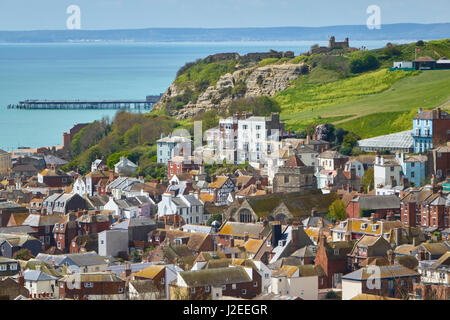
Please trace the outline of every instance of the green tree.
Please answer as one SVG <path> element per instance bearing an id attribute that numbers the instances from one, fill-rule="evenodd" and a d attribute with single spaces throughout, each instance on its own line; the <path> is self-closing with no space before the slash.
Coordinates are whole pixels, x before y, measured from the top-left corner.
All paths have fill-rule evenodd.
<path id="1" fill-rule="evenodd" d="M 207 226 L 211 226 L 212 222 L 216 221 L 216 220 L 221 223 L 222 223 L 222 214 L 215 214 L 211 216 L 208 220 L 206 224 Z"/>
<path id="2" fill-rule="evenodd" d="M 341 221 L 346 219 L 346 210 L 345 205 L 343 201 L 339 199 L 336 199 L 329 207 L 329 212 L 331 216 L 335 218 L 335 220 Z"/>
<path id="3" fill-rule="evenodd" d="M 370 168 L 366 171 L 365 172 L 363 178 L 362 177 L 361 182 L 363 186 L 365 191 L 368 192 L 370 187 L 370 189 L 373 189 L 374 187 L 374 168 Z"/>
<path id="4" fill-rule="evenodd" d="M 353 148 L 357 145 L 357 141 L 361 138 L 359 136 L 354 133 L 350 132 L 344 136 L 342 144 L 343 147 L 348 147 Z"/>
<path id="5" fill-rule="evenodd" d="M 34 257 L 31 252 L 27 249 L 19 249 L 13 256 L 13 258 L 17 260 L 23 260 L 27 261 L 33 258 L 35 258 Z"/>

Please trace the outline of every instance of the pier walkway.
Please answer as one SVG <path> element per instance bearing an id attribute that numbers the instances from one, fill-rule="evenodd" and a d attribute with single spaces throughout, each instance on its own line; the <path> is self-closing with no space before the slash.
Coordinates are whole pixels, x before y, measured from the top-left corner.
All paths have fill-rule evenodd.
<path id="1" fill-rule="evenodd" d="M 8 109 L 81 109 L 79 110 L 87 109 L 151 109 L 155 103 L 156 103 L 160 100 L 161 96 L 147 96 L 146 100 L 27 100 L 21 101 L 16 105 L 9 105 Z"/>

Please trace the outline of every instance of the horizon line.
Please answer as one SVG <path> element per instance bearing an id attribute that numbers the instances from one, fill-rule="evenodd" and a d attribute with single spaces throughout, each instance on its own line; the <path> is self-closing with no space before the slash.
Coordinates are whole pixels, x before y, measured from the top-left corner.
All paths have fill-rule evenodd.
<path id="1" fill-rule="evenodd" d="M 363 24 L 355 24 L 347 25 L 335 25 L 313 26 L 271 26 L 249 27 L 149 27 L 133 28 L 125 29 L 121 28 L 99 29 L 78 29 L 74 30 L 64 29 L 40 29 L 18 30 L 0 30 L 0 32 L 48 32 L 71 31 L 69 32 L 78 31 L 127 31 L 148 30 L 152 29 L 153 30 L 188 30 L 186 29 L 195 30 L 227 30 L 250 29 L 276 29 L 299 28 L 312 29 L 331 28 L 354 27 L 367 27 Z M 427 23 L 416 23 L 412 22 L 396 23 L 392 23 L 382 24 L 382 26 L 409 25 L 417 25 L 424 26 L 437 25 L 441 25 L 450 24 L 450 20 L 449 22 Z"/>

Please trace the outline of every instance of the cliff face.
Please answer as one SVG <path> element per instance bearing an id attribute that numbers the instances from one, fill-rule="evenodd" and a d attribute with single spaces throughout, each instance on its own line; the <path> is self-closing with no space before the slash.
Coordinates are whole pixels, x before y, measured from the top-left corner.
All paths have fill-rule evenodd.
<path id="1" fill-rule="evenodd" d="M 184 119 L 194 116 L 202 111 L 207 111 L 212 109 L 219 110 L 226 110 L 232 102 L 237 99 L 266 95 L 271 97 L 278 92 L 288 88 L 291 81 L 297 79 L 301 74 L 309 71 L 309 66 L 302 64 L 294 64 L 286 63 L 284 64 L 277 64 L 260 67 L 251 67 L 240 69 L 232 73 L 228 73 L 220 77 L 215 86 L 211 86 L 199 94 L 196 102 L 189 102 L 177 110 L 171 110 L 169 113 L 179 119 Z M 161 108 L 172 99 L 184 94 L 184 90 L 179 88 L 175 83 L 173 83 L 166 91 L 158 104 L 154 108 Z"/>

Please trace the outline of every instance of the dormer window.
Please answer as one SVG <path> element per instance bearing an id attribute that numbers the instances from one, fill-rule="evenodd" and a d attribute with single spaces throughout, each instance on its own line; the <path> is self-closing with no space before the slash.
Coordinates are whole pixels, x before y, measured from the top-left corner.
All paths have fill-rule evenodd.
<path id="1" fill-rule="evenodd" d="M 363 223 L 361 226 L 361 230 L 365 230 L 367 228 L 368 224 L 367 223 Z"/>
<path id="2" fill-rule="evenodd" d="M 372 231 L 377 231 L 379 227 L 379 225 L 377 224 L 373 224 L 372 227 Z"/>

